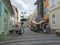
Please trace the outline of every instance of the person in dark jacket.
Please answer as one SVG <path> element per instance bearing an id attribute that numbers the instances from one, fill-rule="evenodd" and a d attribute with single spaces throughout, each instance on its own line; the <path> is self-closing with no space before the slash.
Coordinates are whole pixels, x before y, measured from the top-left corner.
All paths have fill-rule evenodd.
<path id="1" fill-rule="evenodd" d="M 45 22 L 44 27 L 44 32 L 46 32 L 46 28 L 47 24 Z"/>
<path id="2" fill-rule="evenodd" d="M 50 33 L 50 28 L 48 22 L 46 28 L 47 33 Z"/>

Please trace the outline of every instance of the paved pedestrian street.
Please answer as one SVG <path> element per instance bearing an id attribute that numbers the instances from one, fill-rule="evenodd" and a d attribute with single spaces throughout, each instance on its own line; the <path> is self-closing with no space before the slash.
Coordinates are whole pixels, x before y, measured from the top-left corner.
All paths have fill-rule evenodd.
<path id="1" fill-rule="evenodd" d="M 25 28 L 25 31 L 23 35 L 15 36 L 7 36 L 1 43 L 0 41 L 0 45 L 60 45 L 60 37 L 59 37 L 54 34 L 44 34 L 36 33 L 31 31 L 27 28 Z"/>

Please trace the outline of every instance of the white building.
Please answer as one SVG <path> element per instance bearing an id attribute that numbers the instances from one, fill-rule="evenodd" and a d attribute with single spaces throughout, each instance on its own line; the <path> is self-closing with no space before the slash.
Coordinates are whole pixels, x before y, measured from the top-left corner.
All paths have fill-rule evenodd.
<path id="1" fill-rule="evenodd" d="M 60 29 L 60 0 L 49 0 L 49 9 L 50 17 L 49 15 L 51 29 L 56 30 L 56 31 Z M 60 32 L 60 31 L 59 30 L 59 32 Z"/>

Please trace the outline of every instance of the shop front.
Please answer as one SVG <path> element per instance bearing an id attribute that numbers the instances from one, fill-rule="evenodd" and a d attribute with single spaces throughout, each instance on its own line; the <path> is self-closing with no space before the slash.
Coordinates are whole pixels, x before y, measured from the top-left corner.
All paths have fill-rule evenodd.
<path id="1" fill-rule="evenodd" d="M 39 22 L 33 20 L 31 23 L 31 29 L 33 29 L 33 31 L 38 32 L 42 32 L 44 30 L 42 30 L 44 22 L 46 21 L 44 20 L 42 20 Z"/>

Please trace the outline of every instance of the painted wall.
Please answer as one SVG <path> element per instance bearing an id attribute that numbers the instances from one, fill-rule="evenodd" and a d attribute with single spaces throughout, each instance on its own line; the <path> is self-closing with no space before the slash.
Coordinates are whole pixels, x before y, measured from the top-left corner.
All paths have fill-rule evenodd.
<path id="1" fill-rule="evenodd" d="M 0 6 L 1 9 L 0 10 L 1 11 L 0 18 L 0 40 L 3 39 L 4 35 L 4 20 L 3 9 L 3 4 L 1 0 L 0 1 L 1 5 L 0 3 L 1 8 Z"/>
<path id="2" fill-rule="evenodd" d="M 9 31 L 11 26 L 10 25 L 10 18 L 11 14 L 7 7 L 5 5 L 2 1 L 3 0 L 0 0 L 0 4 L 1 2 L 0 7 L 0 12 L 1 10 L 0 19 L 0 40 L 4 39 L 5 35 L 9 35 Z"/>
<path id="3" fill-rule="evenodd" d="M 60 29 L 60 3 L 59 3 L 59 0 L 56 1 L 56 0 L 54 0 L 54 5 L 53 6 L 49 5 L 51 7 L 49 8 L 50 16 L 49 16 L 50 25 L 52 29 Z M 53 21 L 56 22 L 54 24 L 52 23 Z M 54 19 L 54 17 L 56 18 Z M 55 16 L 52 15 L 55 15 Z M 53 17 L 52 17 L 53 16 Z"/>
<path id="4" fill-rule="evenodd" d="M 60 8 L 56 9 L 50 12 L 50 25 L 52 29 L 59 29 L 60 27 Z M 52 17 L 53 14 L 55 14 L 55 24 L 52 24 L 52 21 L 54 21 Z"/>
<path id="5" fill-rule="evenodd" d="M 46 0 L 42 2 L 44 2 L 43 5 L 45 9 L 48 5 L 48 1 L 50 0 Z"/>
<path id="6" fill-rule="evenodd" d="M 43 5 L 44 9 L 44 19 L 49 19 L 49 12 L 48 14 L 49 10 L 49 7 L 48 9 L 49 4 L 49 0 L 44 0 L 43 3 L 44 1 Z M 47 10 L 48 10 L 48 11 L 47 12 Z"/>
<path id="7" fill-rule="evenodd" d="M 16 7 L 14 6 L 13 5 L 13 10 L 15 14 L 13 15 L 14 21 L 15 22 L 17 23 L 18 21 L 18 11 Z"/>

